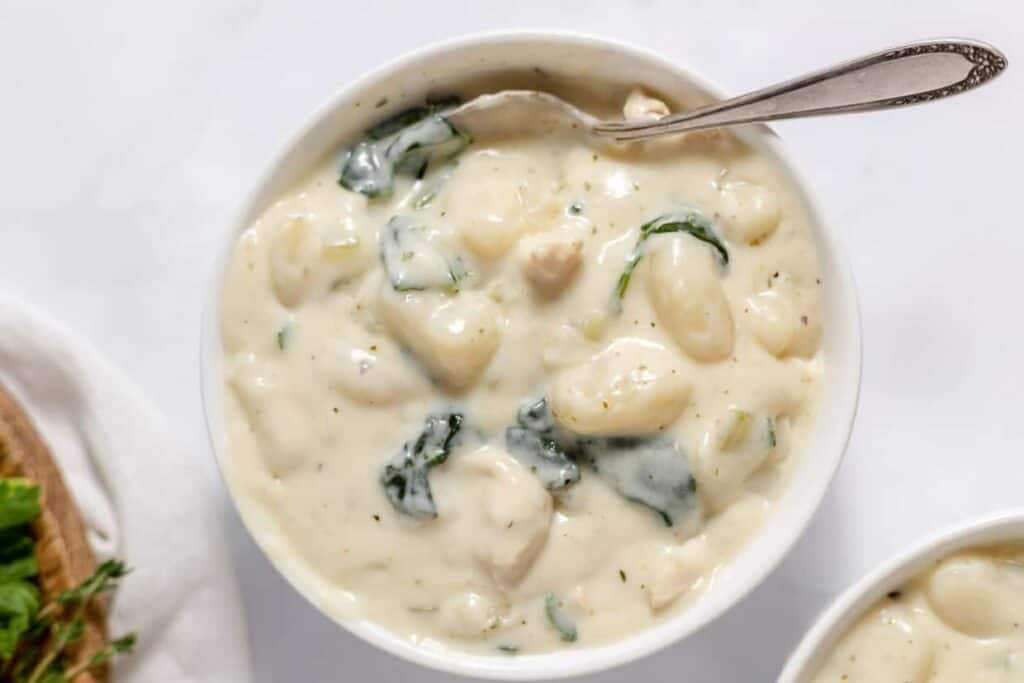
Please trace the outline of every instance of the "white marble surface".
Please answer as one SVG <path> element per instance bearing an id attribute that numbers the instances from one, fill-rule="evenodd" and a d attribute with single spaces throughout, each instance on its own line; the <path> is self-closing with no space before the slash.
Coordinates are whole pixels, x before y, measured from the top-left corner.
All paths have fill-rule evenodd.
<path id="1" fill-rule="evenodd" d="M 1011 72 L 981 93 L 910 111 L 779 125 L 779 130 L 848 240 L 861 290 L 865 340 L 864 381 L 859 419 L 845 464 L 811 529 L 782 567 L 754 594 L 699 636 L 624 669 L 587 679 L 740 683 L 771 680 L 811 619 L 837 591 L 888 555 L 936 527 L 1024 502 L 1024 399 L 1022 159 L 1024 154 L 1024 5 L 1017 0 L 965 3 L 959 0 L 847 1 L 712 0 L 431 2 L 230 0 L 64 2 L 0 0 L 0 285 L 89 337 L 148 389 L 193 447 L 187 466 L 223 496 L 206 443 L 198 392 L 198 325 L 212 258 L 226 219 L 281 139 L 335 89 L 367 69 L 414 47 L 455 34 L 510 27 L 562 27 L 614 37 L 649 46 L 739 91 L 839 58 L 909 39 L 955 33 L 989 40 L 1009 52 Z M 446 680 L 386 656 L 331 626 L 275 575 L 239 525 L 223 500 L 246 593 L 258 682 Z"/>

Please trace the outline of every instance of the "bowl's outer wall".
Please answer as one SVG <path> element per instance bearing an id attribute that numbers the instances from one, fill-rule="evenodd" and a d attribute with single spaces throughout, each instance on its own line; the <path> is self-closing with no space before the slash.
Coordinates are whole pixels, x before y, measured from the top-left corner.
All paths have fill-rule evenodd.
<path id="1" fill-rule="evenodd" d="M 806 683 L 845 634 L 875 603 L 892 590 L 897 589 L 939 559 L 959 550 L 1024 540 L 1024 509 L 1002 512 L 944 530 L 930 536 L 909 550 L 887 561 L 861 579 L 836 599 L 822 614 L 792 654 L 779 679 L 779 683 Z"/>
<path id="2" fill-rule="evenodd" d="M 603 646 L 550 654 L 502 658 L 456 654 L 412 645 L 408 640 L 366 621 L 345 621 L 342 625 L 377 646 L 418 663 L 455 673 L 493 678 L 543 679 L 588 673 L 628 662 L 664 647 L 704 627 L 747 594 L 774 569 L 803 532 L 820 503 L 841 460 L 854 420 L 860 384 L 861 350 L 860 318 L 853 279 L 839 235 L 823 218 L 797 173 L 783 156 L 773 135 L 765 127 L 749 127 L 736 133 L 787 169 L 809 212 L 819 250 L 824 281 L 823 347 L 827 377 L 820 400 L 820 415 L 799 468 L 766 525 L 738 555 L 716 575 L 714 587 L 691 608 L 625 640 Z M 374 122 L 455 84 L 496 72 L 539 68 L 556 76 L 579 79 L 608 78 L 641 84 L 692 107 L 721 97 L 701 79 L 649 53 L 609 41 L 574 34 L 514 33 L 470 37 L 430 47 L 402 58 L 354 83 L 310 118 L 310 123 L 291 138 L 243 205 L 234 223 L 228 229 L 209 295 L 201 343 L 202 389 L 211 441 L 222 472 L 226 469 L 221 350 L 219 335 L 220 297 L 225 269 L 237 236 L 278 196 L 287 191 L 327 154 L 334 154 Z M 296 581 L 296 563 L 253 533 L 268 558 L 302 594 L 316 604 L 316 596 Z M 233 496 L 250 533 L 254 516 L 237 496 Z"/>

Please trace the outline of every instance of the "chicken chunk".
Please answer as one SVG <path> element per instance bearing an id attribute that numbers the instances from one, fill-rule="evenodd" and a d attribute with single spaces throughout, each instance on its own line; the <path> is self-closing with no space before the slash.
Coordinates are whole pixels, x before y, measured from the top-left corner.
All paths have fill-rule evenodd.
<path id="1" fill-rule="evenodd" d="M 671 113 L 668 106 L 661 100 L 648 96 L 641 88 L 635 88 L 629 93 L 623 109 L 623 115 L 626 120 L 633 121 L 656 120 Z"/>
<path id="2" fill-rule="evenodd" d="M 539 294 L 549 297 L 557 296 L 573 279 L 577 273 L 581 264 L 584 244 L 582 237 L 572 230 L 564 229 L 532 236 L 522 241 L 520 262 L 523 275 Z"/>
<path id="3" fill-rule="evenodd" d="M 499 447 L 486 446 L 452 461 L 450 469 L 437 479 L 437 498 L 445 508 L 441 510 L 440 517 L 450 519 L 458 528 L 457 537 L 466 539 L 468 552 L 501 589 L 508 588 L 519 582 L 529 569 L 547 540 L 553 517 L 553 500 L 538 477 Z"/>

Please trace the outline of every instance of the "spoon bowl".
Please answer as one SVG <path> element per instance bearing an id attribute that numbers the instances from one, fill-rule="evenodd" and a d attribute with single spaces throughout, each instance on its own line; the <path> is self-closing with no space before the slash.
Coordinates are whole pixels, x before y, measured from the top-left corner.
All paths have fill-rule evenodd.
<path id="1" fill-rule="evenodd" d="M 908 44 L 877 52 L 759 90 L 683 113 L 645 121 L 601 121 L 554 95 L 532 90 L 508 90 L 477 97 L 454 110 L 446 117 L 457 127 L 475 137 L 487 137 L 511 132 L 535 134 L 549 132 L 557 128 L 572 128 L 595 137 L 618 141 L 641 140 L 695 130 L 810 116 L 880 110 L 933 101 L 973 89 L 991 80 L 1005 70 L 1008 62 L 1004 54 L 992 46 L 978 41 L 962 39 L 939 39 Z"/>

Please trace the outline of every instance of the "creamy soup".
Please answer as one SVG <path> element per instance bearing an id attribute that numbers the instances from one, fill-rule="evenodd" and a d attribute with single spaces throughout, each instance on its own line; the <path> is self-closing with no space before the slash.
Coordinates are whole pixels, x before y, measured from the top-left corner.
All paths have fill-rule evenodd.
<path id="1" fill-rule="evenodd" d="M 628 636 L 689 605 L 713 585 L 717 573 L 768 517 L 811 429 L 824 365 L 819 348 L 822 282 L 809 218 L 783 170 L 730 135 L 714 132 L 619 148 L 595 147 L 570 132 L 470 140 L 443 118 L 443 102 L 408 111 L 370 130 L 367 138 L 331 157 L 264 212 L 238 239 L 227 273 L 221 319 L 228 418 L 227 478 L 249 526 L 269 555 L 322 609 L 339 619 L 369 619 L 424 645 L 506 656 L 603 643 Z M 668 112 L 664 103 L 635 90 L 624 104 L 627 118 L 654 117 Z"/>
<path id="2" fill-rule="evenodd" d="M 999 547 L 960 552 L 945 558 L 875 605 L 843 638 L 811 681 L 816 683 L 1019 683 L 1024 680 L 1024 547 Z"/>

